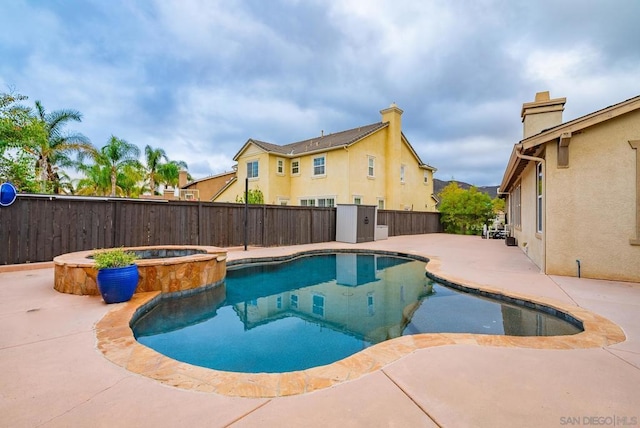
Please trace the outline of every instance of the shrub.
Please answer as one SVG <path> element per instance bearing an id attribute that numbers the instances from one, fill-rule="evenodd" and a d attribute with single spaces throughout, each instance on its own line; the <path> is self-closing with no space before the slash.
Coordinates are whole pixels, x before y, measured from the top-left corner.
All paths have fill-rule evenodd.
<path id="1" fill-rule="evenodd" d="M 132 265 L 137 258 L 136 254 L 130 251 L 126 251 L 122 248 L 116 248 L 114 249 L 102 250 L 94 254 L 93 256 L 95 263 L 95 268 L 99 270 L 107 268 L 124 267 Z"/>

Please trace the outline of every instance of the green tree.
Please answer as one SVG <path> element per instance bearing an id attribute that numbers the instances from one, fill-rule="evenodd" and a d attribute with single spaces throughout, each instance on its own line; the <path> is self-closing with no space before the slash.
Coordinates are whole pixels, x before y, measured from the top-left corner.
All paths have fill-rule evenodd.
<path id="1" fill-rule="evenodd" d="M 0 93 L 0 181 L 11 181 L 19 191 L 34 193 L 38 191 L 35 173 L 36 159 L 21 147 L 37 145 L 37 142 L 46 138 L 44 124 L 39 121 L 31 114 L 31 110 L 19 103 L 27 99 L 24 95 L 17 94 L 13 93 Z"/>
<path id="2" fill-rule="evenodd" d="M 79 169 L 85 176 L 78 181 L 76 192 L 79 195 L 89 195 L 106 196 L 110 194 L 111 190 L 111 180 L 109 167 L 96 163 L 91 165 L 81 164 L 79 165 Z"/>
<path id="3" fill-rule="evenodd" d="M 264 204 L 264 195 L 260 189 L 249 189 L 247 193 L 247 199 L 249 204 Z M 237 203 L 244 203 L 244 194 L 242 195 L 237 195 L 236 200 Z"/>
<path id="4" fill-rule="evenodd" d="M 441 214 L 441 220 L 447 233 L 469 234 L 478 234 L 482 231 L 482 226 L 494 217 L 492 200 L 487 194 L 480 192 L 474 186 L 467 190 L 461 189 L 456 182 L 452 182 L 443 189 L 440 194 L 441 201 L 439 207 Z"/>
<path id="5" fill-rule="evenodd" d="M 183 161 L 176 161 L 172 160 L 165 163 L 158 165 L 158 174 L 160 178 L 160 182 L 165 185 L 174 187 L 178 186 L 179 182 L 179 175 L 181 170 L 187 170 L 187 164 Z"/>
<path id="6" fill-rule="evenodd" d="M 111 189 L 110 196 L 115 197 L 119 192 L 122 196 L 127 193 L 122 187 L 117 186 L 120 173 L 126 175 L 126 172 L 131 172 L 131 168 L 143 169 L 138 159 L 140 155 L 140 151 L 137 146 L 122 139 L 120 139 L 112 135 L 107 144 L 100 149 L 100 152 L 96 159 L 99 166 L 106 166 L 109 171 Z M 123 176 L 121 176 L 121 180 L 121 184 L 123 180 Z"/>
<path id="7" fill-rule="evenodd" d="M 144 182 L 146 171 L 142 165 L 129 164 L 124 166 L 123 170 L 118 174 L 117 181 L 117 187 L 121 189 L 123 196 L 134 198 L 138 198 L 142 194 L 148 189 Z"/>
<path id="8" fill-rule="evenodd" d="M 168 162 L 169 160 L 164 150 L 160 148 L 155 149 L 148 145 L 144 149 L 145 152 L 146 172 L 150 190 L 152 194 L 158 194 L 157 190 L 157 186 L 163 179 L 159 172 L 162 160 Z"/>
<path id="9" fill-rule="evenodd" d="M 8 181 L 14 185 L 18 191 L 29 193 L 37 193 L 39 188 L 34 172 L 35 159 L 27 153 L 19 150 L 15 155 L 10 153 L 0 156 L 0 182 Z"/>
<path id="10" fill-rule="evenodd" d="M 45 129 L 46 138 L 38 138 L 31 143 L 23 145 L 22 149 L 36 157 L 36 173 L 42 184 L 42 192 L 51 191 L 58 194 L 60 190 L 60 179 L 57 169 L 73 166 L 74 162 L 69 155 L 73 153 L 94 153 L 95 149 L 87 137 L 79 133 L 67 133 L 64 129 L 69 121 L 81 122 L 82 116 L 79 111 L 68 109 L 58 110 L 50 113 L 46 112 L 40 101 L 35 101 L 36 117 Z"/>
<path id="11" fill-rule="evenodd" d="M 44 124 L 40 123 L 32 114 L 30 109 L 18 103 L 25 100 L 29 97 L 11 92 L 13 93 L 0 93 L 0 155 L 2 155 L 7 148 L 19 148 L 28 145 L 32 145 L 41 139 L 46 138 L 46 132 L 44 128 Z"/>
<path id="12" fill-rule="evenodd" d="M 492 200 L 493 213 L 497 215 L 500 212 L 505 212 L 506 204 L 505 200 L 501 198 L 497 197 Z"/>

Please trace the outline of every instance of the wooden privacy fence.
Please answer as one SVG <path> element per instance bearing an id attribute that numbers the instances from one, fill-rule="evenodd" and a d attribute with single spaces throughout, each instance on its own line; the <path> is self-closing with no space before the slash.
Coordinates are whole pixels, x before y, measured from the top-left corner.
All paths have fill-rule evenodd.
<path id="1" fill-rule="evenodd" d="M 37 195 L 20 195 L 12 206 L 0 207 L 0 264 L 14 264 L 52 260 L 57 255 L 78 251 L 123 246 L 172 245 L 207 245 L 223 247 L 239 246 L 244 244 L 244 205 L 222 203 L 140 200 L 89 197 L 85 198 Z M 248 205 L 247 244 L 257 246 L 281 246 L 333 241 L 336 235 L 336 208 L 265 205 Z M 389 225 L 389 236 L 441 232 L 439 213 L 427 213 L 383 210 L 378 212 L 378 224 Z"/>

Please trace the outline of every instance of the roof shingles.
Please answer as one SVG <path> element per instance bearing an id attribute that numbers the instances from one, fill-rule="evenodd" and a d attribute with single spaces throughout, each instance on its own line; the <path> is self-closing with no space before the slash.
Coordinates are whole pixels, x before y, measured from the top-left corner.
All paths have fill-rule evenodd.
<path id="1" fill-rule="evenodd" d="M 319 136 L 314 138 L 288 144 L 282 146 L 253 139 L 249 141 L 268 152 L 281 154 L 287 156 L 296 156 L 307 153 L 325 150 L 331 148 L 348 146 L 388 125 L 388 123 L 380 122 L 331 134 Z"/>

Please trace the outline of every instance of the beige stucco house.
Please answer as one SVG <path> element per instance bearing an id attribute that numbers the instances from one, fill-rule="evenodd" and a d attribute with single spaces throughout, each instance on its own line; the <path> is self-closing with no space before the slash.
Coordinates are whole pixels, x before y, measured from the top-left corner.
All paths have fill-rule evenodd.
<path id="1" fill-rule="evenodd" d="M 278 145 L 253 139 L 249 139 L 233 158 L 237 162 L 236 175 L 211 199 L 216 202 L 233 202 L 245 192 L 245 178 L 248 177 L 249 189 L 260 189 L 267 204 L 331 207 L 340 204 L 355 204 L 374 205 L 382 209 L 428 211 L 436 211 L 436 200 L 433 194 L 433 174 L 436 169 L 424 163 L 415 151 L 402 131 L 401 117 L 404 112 L 393 104 L 388 108 L 381 111 L 382 118 L 380 122 L 284 145 Z"/>
<path id="2" fill-rule="evenodd" d="M 521 114 L 524 130 L 523 140 L 515 144 L 499 190 L 507 193 L 508 224 L 517 244 L 540 268 L 542 272 L 548 274 L 628 281 L 640 281 L 640 95 L 562 124 L 565 98 L 550 99 L 548 91 L 536 94 L 535 101 L 523 104 Z"/>
<path id="3" fill-rule="evenodd" d="M 184 181 L 179 184 L 181 191 L 181 195 L 183 194 L 188 198 L 191 193 L 194 199 L 205 201 L 210 201 L 230 180 L 234 179 L 236 175 L 234 171 L 230 171 L 213 175 L 200 179 L 189 182 Z"/>

